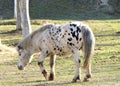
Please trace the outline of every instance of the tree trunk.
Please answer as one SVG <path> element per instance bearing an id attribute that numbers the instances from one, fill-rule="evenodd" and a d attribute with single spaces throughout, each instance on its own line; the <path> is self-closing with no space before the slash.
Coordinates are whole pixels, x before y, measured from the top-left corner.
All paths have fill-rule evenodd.
<path id="1" fill-rule="evenodd" d="M 1 44 L 1 37 L 0 39 L 0 46 Z"/>
<path id="2" fill-rule="evenodd" d="M 17 17 L 16 18 L 16 30 L 21 30 L 22 29 L 21 25 L 21 21 L 20 8 L 20 0 L 16 0 L 16 9 L 17 7 L 16 11 L 18 11 L 16 13 Z"/>
<path id="3" fill-rule="evenodd" d="M 29 15 L 29 0 L 20 0 L 20 11 L 21 19 L 22 31 L 22 35 L 24 39 L 28 34 L 32 33 L 31 32 L 30 20 Z"/>
<path id="4" fill-rule="evenodd" d="M 14 0 L 14 18 L 17 18 L 17 5 L 16 7 L 17 4 L 17 0 Z"/>

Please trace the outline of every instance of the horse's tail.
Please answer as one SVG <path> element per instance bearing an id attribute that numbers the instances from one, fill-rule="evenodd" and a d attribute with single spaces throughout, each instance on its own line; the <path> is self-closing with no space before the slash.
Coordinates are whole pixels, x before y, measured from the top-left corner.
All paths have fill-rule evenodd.
<path id="1" fill-rule="evenodd" d="M 93 33 L 89 27 L 87 26 L 82 26 L 81 29 L 83 37 L 83 45 L 84 59 L 85 59 L 84 62 L 83 68 L 87 68 L 90 64 L 92 55 L 94 51 L 95 41 L 95 39 Z"/>

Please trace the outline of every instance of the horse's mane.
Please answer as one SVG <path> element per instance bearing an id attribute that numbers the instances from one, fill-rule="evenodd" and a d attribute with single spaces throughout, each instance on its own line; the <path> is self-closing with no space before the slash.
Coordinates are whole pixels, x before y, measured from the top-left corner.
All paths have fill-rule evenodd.
<path id="1" fill-rule="evenodd" d="M 37 29 L 30 34 L 21 41 L 17 46 L 20 48 L 27 48 L 28 46 L 32 46 L 31 43 L 33 36 L 37 34 L 38 33 L 40 33 L 46 30 L 51 28 L 52 26 L 53 28 L 53 24 L 49 24 L 45 25 Z"/>
<path id="2" fill-rule="evenodd" d="M 40 33 L 46 30 L 51 28 L 52 26 L 53 28 L 53 24 L 49 24 L 45 25 L 37 29 L 31 33 L 31 39 L 35 34 Z"/>

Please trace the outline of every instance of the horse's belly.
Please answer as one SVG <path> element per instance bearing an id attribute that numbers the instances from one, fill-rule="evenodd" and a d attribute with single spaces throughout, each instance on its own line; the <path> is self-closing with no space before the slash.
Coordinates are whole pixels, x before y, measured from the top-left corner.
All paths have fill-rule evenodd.
<path id="1" fill-rule="evenodd" d="M 50 42 L 49 40 L 49 45 L 50 51 L 54 54 L 61 56 L 67 56 L 72 54 L 72 50 L 77 49 L 78 51 L 81 47 L 82 46 L 81 43 L 77 44 L 73 43 L 74 45 L 75 46 L 72 45 L 71 47 L 71 45 L 67 43 L 68 42 L 61 39 L 62 40 L 58 42 L 52 41 Z"/>

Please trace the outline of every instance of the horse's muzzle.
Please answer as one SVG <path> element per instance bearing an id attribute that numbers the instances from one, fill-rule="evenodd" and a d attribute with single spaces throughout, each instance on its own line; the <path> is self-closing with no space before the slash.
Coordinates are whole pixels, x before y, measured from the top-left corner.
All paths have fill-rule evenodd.
<path id="1" fill-rule="evenodd" d="M 19 70 L 23 70 L 24 69 L 23 66 L 18 66 L 18 67 Z"/>

